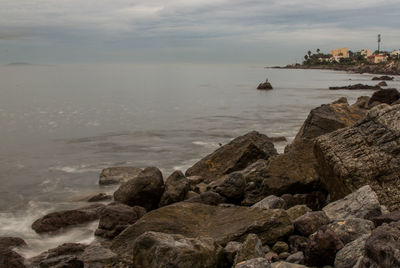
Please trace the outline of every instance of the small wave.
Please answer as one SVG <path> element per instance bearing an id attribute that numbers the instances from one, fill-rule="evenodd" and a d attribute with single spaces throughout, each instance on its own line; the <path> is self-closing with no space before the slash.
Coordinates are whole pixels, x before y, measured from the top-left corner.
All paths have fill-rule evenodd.
<path id="1" fill-rule="evenodd" d="M 99 170 L 95 168 L 91 168 L 87 165 L 75 165 L 77 166 L 72 166 L 54 167 L 50 168 L 50 170 L 56 171 L 60 171 L 62 172 L 76 174 L 90 172 L 96 172 Z"/>
<path id="2" fill-rule="evenodd" d="M 215 142 L 211 142 L 197 141 L 193 141 L 192 144 L 205 147 L 208 148 L 215 148 L 220 146 L 219 143 Z"/>

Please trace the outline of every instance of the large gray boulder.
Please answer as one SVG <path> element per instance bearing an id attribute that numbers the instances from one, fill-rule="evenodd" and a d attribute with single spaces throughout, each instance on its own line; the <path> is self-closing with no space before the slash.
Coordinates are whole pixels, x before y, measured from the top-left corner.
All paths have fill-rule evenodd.
<path id="1" fill-rule="evenodd" d="M 157 208 L 161 197 L 164 191 L 164 184 L 163 177 L 161 172 L 158 168 L 154 167 L 147 167 L 142 171 L 134 178 L 122 184 L 114 194 L 114 200 L 130 206 L 140 206 L 144 207 L 147 211 Z"/>
<path id="2" fill-rule="evenodd" d="M 211 238 L 189 238 L 176 234 L 168 234 L 150 231 L 142 234 L 134 241 L 132 254 L 133 256 L 133 266 L 137 268 L 162 267 L 168 267 L 185 268 L 189 267 L 194 268 L 220 267 L 222 259 L 222 248 Z"/>
<path id="3" fill-rule="evenodd" d="M 100 174 L 99 180 L 99 184 L 101 185 L 105 185 L 118 184 L 126 182 L 136 177 L 142 170 L 142 169 L 135 167 L 110 167 L 102 170 Z"/>
<path id="4" fill-rule="evenodd" d="M 260 159 L 268 159 L 272 156 L 278 154 L 273 144 L 267 136 L 256 131 L 252 131 L 242 136 L 236 138 L 229 143 L 221 147 L 214 152 L 202 159 L 186 171 L 186 176 L 200 176 L 208 182 L 213 181 L 224 175 L 241 170 Z"/>
<path id="5" fill-rule="evenodd" d="M 255 233 L 263 243 L 272 243 L 282 237 L 288 236 L 293 230 L 292 224 L 287 214 L 284 210 L 272 210 L 234 206 L 235 207 L 227 207 L 211 206 L 198 203 L 180 202 L 147 213 L 134 224 L 129 227 L 113 240 L 111 248 L 121 256 L 125 261 L 132 261 L 132 255 L 133 241 L 142 234 L 148 231 L 160 232 L 172 234 L 180 234 L 190 238 L 197 237 L 210 237 L 223 246 L 230 241 L 244 241 L 249 233 Z"/>
<path id="6" fill-rule="evenodd" d="M 400 189 L 398 185 L 400 170 L 400 105 L 396 105 L 390 106 L 386 104 L 381 104 L 370 110 L 365 117 L 356 124 L 350 127 L 333 132 L 316 138 L 315 154 L 318 161 L 318 172 L 331 196 L 332 200 L 337 200 L 365 185 L 370 185 L 377 195 L 381 204 L 387 206 L 389 210 L 394 210 L 400 208 Z"/>
<path id="7" fill-rule="evenodd" d="M 326 214 L 331 220 L 345 220 L 351 218 L 358 218 L 369 219 L 373 217 L 378 216 L 382 214 L 380 204 L 377 196 L 370 186 L 367 185 L 362 187 L 353 193 L 350 194 L 339 200 L 333 202 L 324 207 L 323 210 Z"/>
<path id="8" fill-rule="evenodd" d="M 187 193 L 190 189 L 190 182 L 184 175 L 181 171 L 174 171 L 167 179 L 165 183 L 165 190 L 161 198 L 159 206 L 163 206 L 182 201 L 184 200 Z"/>
<path id="9" fill-rule="evenodd" d="M 335 267 L 346 268 L 353 268 L 353 267 L 357 262 L 359 258 L 363 256 L 365 244 L 366 241 L 369 236 L 370 235 L 366 234 L 353 241 L 344 246 L 341 250 L 337 252 L 334 263 Z"/>

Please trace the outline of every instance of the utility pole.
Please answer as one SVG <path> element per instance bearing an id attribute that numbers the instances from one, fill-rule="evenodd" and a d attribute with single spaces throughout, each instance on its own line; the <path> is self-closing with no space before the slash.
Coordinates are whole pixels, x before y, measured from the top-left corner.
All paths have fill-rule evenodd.
<path id="1" fill-rule="evenodd" d="M 380 51 L 380 46 L 381 38 L 381 34 L 378 34 L 378 54 Z"/>

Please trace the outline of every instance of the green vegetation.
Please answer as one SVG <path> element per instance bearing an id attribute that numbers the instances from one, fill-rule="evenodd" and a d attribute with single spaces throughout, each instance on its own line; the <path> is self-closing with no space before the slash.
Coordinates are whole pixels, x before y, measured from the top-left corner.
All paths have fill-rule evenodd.
<path id="1" fill-rule="evenodd" d="M 303 65 L 311 66 L 320 65 L 351 65 L 366 64 L 368 63 L 365 57 L 360 54 L 362 53 L 358 52 L 355 52 L 349 51 L 349 57 L 347 58 L 341 58 L 338 62 L 332 59 L 332 55 L 330 54 L 325 54 L 320 52 L 320 49 L 316 49 L 316 53 L 312 53 L 311 51 L 308 51 L 306 55 L 304 57 Z"/>

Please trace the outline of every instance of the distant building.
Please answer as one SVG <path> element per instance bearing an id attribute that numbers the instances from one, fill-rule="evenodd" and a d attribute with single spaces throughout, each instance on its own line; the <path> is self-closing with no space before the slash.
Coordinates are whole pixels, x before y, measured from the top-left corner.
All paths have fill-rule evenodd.
<path id="1" fill-rule="evenodd" d="M 399 59 L 400 55 L 400 50 L 395 50 L 391 52 L 390 55 L 390 56 L 394 57 L 398 57 Z"/>
<path id="2" fill-rule="evenodd" d="M 361 51 L 360 49 L 360 54 L 366 58 L 372 55 L 372 51 L 369 49 L 362 49 Z"/>
<path id="3" fill-rule="evenodd" d="M 349 51 L 347 47 L 343 48 L 342 48 L 331 50 L 332 58 L 332 60 L 339 62 L 341 58 L 348 58 L 349 56 Z"/>
<path id="4" fill-rule="evenodd" d="M 368 57 L 367 58 L 368 62 L 370 63 L 377 64 L 382 62 L 386 62 L 388 58 L 388 56 L 384 53 L 379 53 L 381 54 L 372 55 Z"/>

